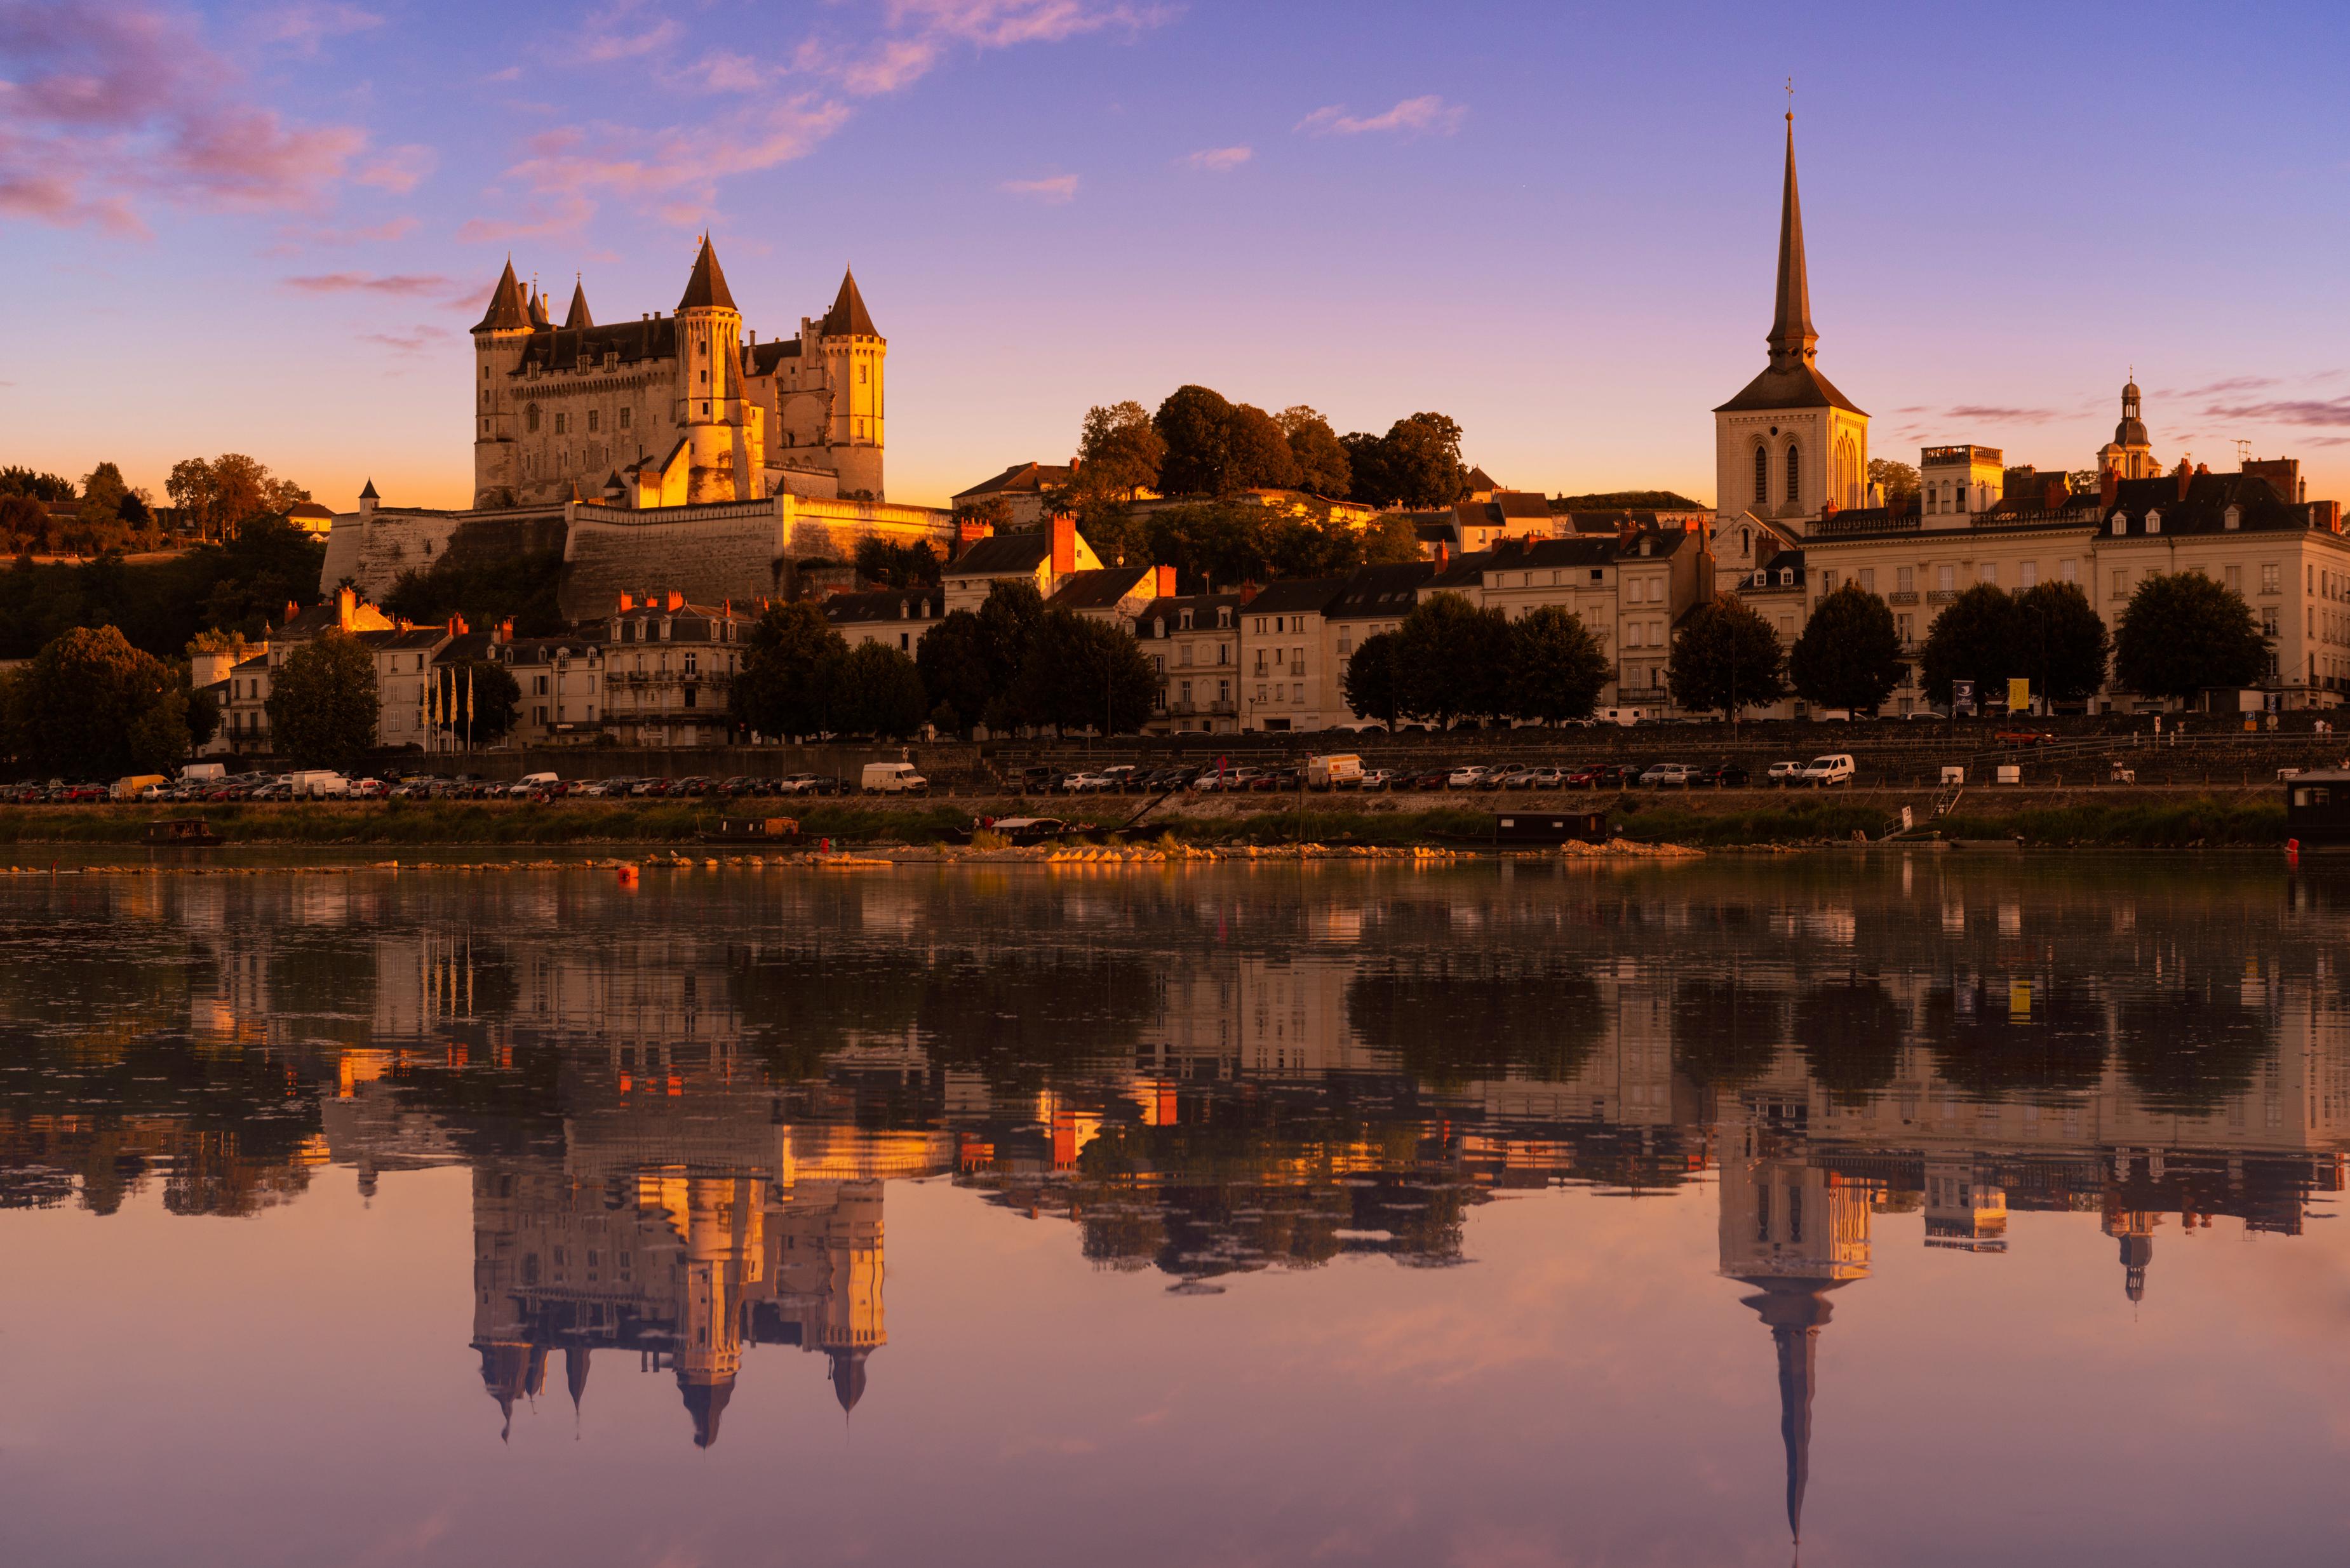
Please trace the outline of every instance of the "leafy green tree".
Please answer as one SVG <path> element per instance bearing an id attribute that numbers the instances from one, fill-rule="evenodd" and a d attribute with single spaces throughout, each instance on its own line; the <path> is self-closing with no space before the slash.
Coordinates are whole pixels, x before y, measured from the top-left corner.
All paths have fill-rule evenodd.
<path id="1" fill-rule="evenodd" d="M 941 580 L 941 564 L 937 554 L 920 541 L 899 543 L 870 536 L 858 543 L 853 561 L 859 577 L 886 588 L 901 589 L 937 586 Z"/>
<path id="2" fill-rule="evenodd" d="M 1263 551 L 1272 576 L 1278 577 L 1315 577 L 1345 576 L 1363 563 L 1363 540 L 1359 532 L 1337 518 L 1281 516 L 1269 521 L 1263 529 Z"/>
<path id="3" fill-rule="evenodd" d="M 380 711 L 380 699 L 372 652 L 353 635 L 330 629 L 293 650 L 274 672 L 266 706 L 275 750 L 301 766 L 348 771 L 361 763 L 374 744 Z"/>
<path id="4" fill-rule="evenodd" d="M 132 648 L 115 628 L 69 629 L 40 649 L 12 686 L 11 741 L 20 761 L 43 774 L 95 779 L 166 771 L 186 756 L 190 741 L 185 684 L 164 661 Z"/>
<path id="5" fill-rule="evenodd" d="M 1889 506 L 1918 494 L 1920 488 L 1920 477 L 1917 469 L 1909 464 L 1890 459 L 1871 459 L 1867 465 L 1867 482 L 1879 488 L 1884 504 Z"/>
<path id="6" fill-rule="evenodd" d="M 1931 702 L 1950 704 L 1954 680 L 1973 680 L 1979 702 L 2004 690 L 2004 682 L 2012 676 L 2026 673 L 2021 653 L 2022 638 L 2014 599 L 1994 585 L 1980 584 L 1964 591 L 1933 618 L 1919 659 L 1923 688 Z"/>
<path id="7" fill-rule="evenodd" d="M 1295 405 L 1274 417 L 1284 435 L 1297 470 L 1296 486 L 1316 495 L 1336 499 L 1347 497 L 1352 486 L 1351 466 L 1343 445 L 1326 420 L 1316 410 L 1305 405 Z"/>
<path id="8" fill-rule="evenodd" d="M 1270 413 L 1243 402 L 1233 407 L 1225 433 L 1226 467 L 1222 478 L 1223 492 L 1234 493 L 1255 487 L 1292 488 L 1297 484 L 1299 470 L 1285 431 Z"/>
<path id="9" fill-rule="evenodd" d="M 1821 599 L 1790 652 L 1789 673 L 1795 691 L 1814 706 L 1871 711 L 1880 706 L 1906 671 L 1898 632 L 1892 612 L 1881 597 L 1849 582 Z"/>
<path id="10" fill-rule="evenodd" d="M 921 677 L 914 660 L 899 649 L 869 640 L 828 658 L 821 676 L 828 686 L 832 729 L 842 732 L 899 738 L 914 734 L 923 724 L 928 708 Z"/>
<path id="11" fill-rule="evenodd" d="M 1400 513 L 1388 513 L 1375 518 L 1361 530 L 1364 565 L 1387 565 L 1406 564 L 1421 558 L 1420 546 L 1416 528 L 1409 517 Z"/>
<path id="12" fill-rule="evenodd" d="M 1554 513 L 1596 510 L 1648 509 L 1691 511 L 1711 510 L 1685 495 L 1667 490 L 1624 490 L 1612 492 L 1564 494 L 1553 498 L 1548 504 Z"/>
<path id="13" fill-rule="evenodd" d="M 1167 398 L 1153 417 L 1153 423 L 1166 448 L 1158 487 L 1164 495 L 1220 495 L 1225 493 L 1225 478 L 1229 457 L 1227 446 L 1233 408 L 1223 397 L 1206 388 L 1187 383 Z"/>
<path id="14" fill-rule="evenodd" d="M 1045 616 L 1043 597 L 1033 581 L 1023 580 L 994 585 L 978 611 L 993 694 L 982 720 L 993 732 L 1004 732 L 1034 721 L 1023 713 L 1016 692 L 1016 684 Z"/>
<path id="15" fill-rule="evenodd" d="M 208 591 L 201 596 L 203 625 L 243 630 L 256 638 L 267 624 L 283 624 L 288 605 L 303 607 L 318 600 L 326 545 L 279 518 L 264 514 L 241 520 L 225 545 L 216 553 L 197 553 L 215 573 Z"/>
<path id="16" fill-rule="evenodd" d="M 2015 596 L 2023 669 L 2031 670 L 2036 690 L 2046 701 L 2070 702 L 2084 701 L 2104 687 L 2111 639 L 2105 625 L 2078 584 L 2062 581 L 2040 584 Z"/>
<path id="17" fill-rule="evenodd" d="M 1199 593 L 1218 583 L 1230 587 L 1243 581 L 1264 581 L 1272 574 L 1267 535 L 1269 513 L 1255 504 L 1207 503 L 1170 507 L 1151 514 L 1146 526 L 1145 538 L 1149 560 L 1176 567 L 1181 592 Z"/>
<path id="18" fill-rule="evenodd" d="M 1553 724 L 1590 717 L 1609 676 L 1609 664 L 1597 641 L 1576 615 L 1559 606 L 1541 606 L 1510 625 L 1511 642 L 1509 712 L 1515 718 Z"/>
<path id="19" fill-rule="evenodd" d="M 76 487 L 70 479 L 54 472 L 37 472 L 26 466 L 12 464 L 0 468 L 0 495 L 17 495 L 46 504 L 63 504 L 76 500 Z"/>
<path id="20" fill-rule="evenodd" d="M 190 691 L 186 702 L 186 718 L 188 751 L 198 751 L 217 734 L 221 722 L 221 712 L 217 701 L 209 690 Z"/>
<path id="21" fill-rule="evenodd" d="M 1399 489 L 1389 472 L 1388 452 L 1382 437 L 1368 432 L 1352 431 L 1339 438 L 1340 450 L 1347 461 L 1349 477 L 1348 499 L 1376 506 L 1394 505 Z"/>
<path id="22" fill-rule="evenodd" d="M 2141 694 L 2186 701 L 2209 689 L 2256 684 L 2266 672 L 2271 651 L 2253 612 L 2239 594 L 2199 572 L 2182 572 L 2150 576 L 2140 584 L 2123 613 L 2114 641 L 2114 674 L 2121 686 Z"/>
<path id="23" fill-rule="evenodd" d="M 846 653 L 847 644 L 813 603 L 802 601 L 770 606 L 753 626 L 729 696 L 732 714 L 735 723 L 769 738 L 799 738 L 822 733 L 835 727 L 827 710 L 829 692 L 824 675 L 827 660 Z"/>
<path id="24" fill-rule="evenodd" d="M 1398 504 L 1422 509 L 1449 505 L 1464 493 L 1467 472 L 1460 453 L 1462 432 L 1458 423 L 1443 414 L 1423 411 L 1398 421 L 1382 438 L 1349 436 L 1345 441 L 1355 484 L 1354 498 L 1376 505 Z"/>
<path id="25" fill-rule="evenodd" d="M 1675 702 L 1685 709 L 1733 714 L 1735 710 L 1774 703 L 1787 695 L 1784 652 L 1771 624 L 1740 598 L 1722 596 L 1694 607 L 1684 621 L 1669 657 L 1666 677 Z"/>
<path id="26" fill-rule="evenodd" d="M 1157 485 L 1168 453 L 1167 444 L 1148 411 L 1139 403 L 1128 400 L 1114 405 L 1089 408 L 1081 428 L 1076 480 L 1082 487 L 1124 503 L 1134 499 L 1140 491 Z"/>
<path id="27" fill-rule="evenodd" d="M 224 453 L 213 459 L 192 458 L 175 463 L 166 482 L 165 489 L 181 515 L 182 527 L 207 539 L 225 539 L 256 519 L 281 514 L 295 504 L 311 499 L 308 490 L 273 474 L 266 466 L 242 453 Z"/>
<path id="28" fill-rule="evenodd" d="M 1399 718 L 1398 670 L 1399 640 L 1396 633 L 1380 632 L 1364 639 L 1350 655 L 1342 674 L 1342 692 L 1350 711 L 1359 719 L 1378 719 L 1392 727 Z"/>
<path id="29" fill-rule="evenodd" d="M 939 722 L 941 730 L 965 732 L 983 722 L 989 701 L 1002 691 L 988 665 L 986 632 L 978 615 L 965 608 L 945 616 L 916 646 L 915 661 L 927 696 L 936 711 L 948 716 Z"/>
<path id="30" fill-rule="evenodd" d="M 386 611 L 421 625 L 445 624 L 455 615 L 482 628 L 511 619 L 518 635 L 532 637 L 558 635 L 568 626 L 557 597 L 563 566 L 561 545 L 539 548 L 478 547 L 460 535 L 428 567 L 402 573 L 382 603 Z M 232 540 L 231 550 L 247 545 L 256 535 L 283 526 L 274 521 L 249 524 Z"/>
<path id="31" fill-rule="evenodd" d="M 502 663 L 487 660 L 463 660 L 437 668 L 432 675 L 449 706 L 439 718 L 438 728 L 476 744 L 494 742 L 508 734 L 518 719 L 522 694 L 518 681 Z"/>
<path id="32" fill-rule="evenodd" d="M 1046 610 L 1036 626 L 1015 684 L 1014 699 L 1026 722 L 1052 726 L 1058 732 L 1096 727 L 1109 734 L 1137 731 L 1150 714 L 1159 683 L 1134 638 L 1113 626 L 1062 609 Z"/>
<path id="33" fill-rule="evenodd" d="M 1445 724 L 1461 717 L 1486 717 L 1509 711 L 1512 639 L 1509 626 L 1499 610 L 1480 608 L 1457 593 L 1440 592 L 1417 605 L 1397 630 L 1398 705 L 1404 713 Z"/>
<path id="34" fill-rule="evenodd" d="M 50 547 L 52 524 L 47 506 L 36 499 L 20 493 L 0 494 L 0 540 L 5 540 L 10 548 L 26 552 L 46 551 Z"/>

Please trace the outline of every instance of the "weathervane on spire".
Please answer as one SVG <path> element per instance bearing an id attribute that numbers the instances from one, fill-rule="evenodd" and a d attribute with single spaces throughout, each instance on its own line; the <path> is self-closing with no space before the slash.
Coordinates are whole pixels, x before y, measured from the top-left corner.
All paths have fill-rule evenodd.
<path id="1" fill-rule="evenodd" d="M 1785 89 L 1788 101 L 1788 107 L 1786 118 L 1791 124 L 1793 117 L 1792 109 L 1794 94 L 1792 75 L 1786 78 Z"/>

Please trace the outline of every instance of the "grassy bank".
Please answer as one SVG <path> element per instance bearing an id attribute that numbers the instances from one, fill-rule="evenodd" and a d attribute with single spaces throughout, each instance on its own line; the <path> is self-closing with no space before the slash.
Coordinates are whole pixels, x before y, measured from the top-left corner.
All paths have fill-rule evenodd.
<path id="1" fill-rule="evenodd" d="M 109 807 L 0 807 L 0 844 L 69 843 L 136 844 L 150 822 L 168 817 L 203 817 L 228 842 L 241 844 L 530 846 L 609 843 L 688 843 L 722 814 L 706 806 L 656 802 L 545 805 L 449 802 L 224 805 L 146 810 Z M 968 814 L 948 807 L 898 811 L 827 804 L 785 811 L 765 802 L 727 813 L 737 817 L 796 816 L 806 834 L 860 843 L 890 836 L 909 842 L 935 842 L 946 827 L 968 823 Z"/>
<path id="2" fill-rule="evenodd" d="M 1998 812 L 1961 812 L 1935 825 L 1946 838 L 1991 838 L 2021 836 L 2030 845 L 2046 846 L 2165 847 L 2282 845 L 2285 836 L 2283 805 L 2272 797 L 2251 800 L 2198 795 L 2177 801 L 2090 803 Z"/>

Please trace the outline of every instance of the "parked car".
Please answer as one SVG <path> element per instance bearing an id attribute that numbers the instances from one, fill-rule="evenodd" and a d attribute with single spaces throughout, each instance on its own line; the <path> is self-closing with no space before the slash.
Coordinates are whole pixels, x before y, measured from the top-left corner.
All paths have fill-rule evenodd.
<path id="1" fill-rule="evenodd" d="M 1106 773 L 1081 772 L 1066 775 L 1061 782 L 1060 788 L 1065 793 L 1072 794 L 1113 792 L 1118 786 L 1118 781 Z"/>
<path id="2" fill-rule="evenodd" d="M 1478 789 L 1490 792 L 1517 786 L 1514 782 L 1528 771 L 1523 768 L 1506 768 L 1491 771 L 1479 780 L 1476 785 Z"/>
<path id="3" fill-rule="evenodd" d="M 1804 764 L 1798 761 L 1773 762 L 1766 773 L 1766 782 L 1773 786 L 1786 787 L 1801 782 Z"/>
<path id="4" fill-rule="evenodd" d="M 1417 791 L 1430 791 L 1445 789 L 1451 772 L 1445 769 L 1423 770 L 1413 775 L 1402 786 Z"/>
<path id="5" fill-rule="evenodd" d="M 1851 784 L 1856 772 L 1852 755 L 1844 753 L 1831 753 L 1815 757 L 1804 766 L 1801 779 L 1804 784 L 1815 787 Z"/>
<path id="6" fill-rule="evenodd" d="M 1749 784 L 1751 775 L 1746 768 L 1733 761 L 1726 761 L 1702 771 L 1695 782 L 1707 785 L 1724 788 L 1743 787 Z"/>
<path id="7" fill-rule="evenodd" d="M 1565 780 L 1565 770 L 1553 766 L 1538 766 L 1523 770 L 1523 779 L 1511 787 L 1534 791 L 1555 790 L 1564 787 Z"/>
<path id="8" fill-rule="evenodd" d="M 1399 786 L 1397 777 L 1389 769 L 1373 768 L 1365 771 L 1351 787 L 1366 792 L 1384 792 Z"/>
<path id="9" fill-rule="evenodd" d="M 1493 771 L 1488 765 L 1473 764 L 1456 768 L 1446 776 L 1445 787 L 1451 789 L 1467 789 L 1476 787 L 1485 776 Z"/>
<path id="10" fill-rule="evenodd" d="M 1688 764 L 1661 763 L 1652 765 L 1640 774 L 1639 783 L 1646 787 L 1689 787 L 1697 774 L 1697 770 Z"/>

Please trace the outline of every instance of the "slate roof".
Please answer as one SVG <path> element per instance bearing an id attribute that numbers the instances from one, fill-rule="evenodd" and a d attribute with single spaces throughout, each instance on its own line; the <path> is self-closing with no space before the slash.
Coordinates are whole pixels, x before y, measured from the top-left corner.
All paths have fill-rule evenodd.
<path id="1" fill-rule="evenodd" d="M 1346 580 L 1341 591 L 1325 608 L 1324 615 L 1331 619 L 1398 617 L 1407 614 L 1417 602 L 1419 589 L 1435 575 L 1436 567 L 1430 561 L 1361 566 Z"/>
<path id="2" fill-rule="evenodd" d="M 1343 589 L 1346 579 L 1333 578 L 1278 579 L 1263 587 L 1245 607 L 1245 613 L 1252 616 L 1276 613 L 1324 613 Z"/>
<path id="3" fill-rule="evenodd" d="M 710 241 L 705 235 L 684 293 L 676 307 L 681 311 L 696 308 L 737 309 Z"/>
<path id="4" fill-rule="evenodd" d="M 1080 571 L 1071 574 L 1046 601 L 1046 607 L 1076 611 L 1110 608 L 1150 581 L 1155 573 L 1155 566 L 1117 566 Z"/>
<path id="5" fill-rule="evenodd" d="M 826 337 L 841 335 L 879 337 L 855 282 L 852 270 L 845 272 L 842 285 L 835 303 L 824 318 L 823 327 Z"/>
<path id="6" fill-rule="evenodd" d="M 944 568 L 947 575 L 960 576 L 1011 575 L 1031 572 L 1051 556 L 1052 541 L 1048 532 L 1040 530 L 992 535 L 974 542 Z"/>
<path id="7" fill-rule="evenodd" d="M 584 295 L 584 281 L 575 280 L 575 290 L 563 324 L 567 329 L 580 329 L 594 326 Z"/>
<path id="8" fill-rule="evenodd" d="M 1834 407 L 1865 416 L 1865 411 L 1843 394 L 1807 360 L 1779 367 L 1767 368 L 1734 397 L 1713 410 L 1719 412 L 1823 407 Z"/>
<path id="9" fill-rule="evenodd" d="M 803 350 L 801 340 L 796 337 L 789 339 L 754 344 L 751 348 L 752 375 L 772 375 L 782 359 L 802 358 Z"/>
<path id="10" fill-rule="evenodd" d="M 1243 606 L 1241 596 L 1235 593 L 1214 593 L 1186 596 L 1171 596 L 1154 599 L 1144 607 L 1136 617 L 1136 637 L 1148 640 L 1158 635 L 1153 628 L 1163 620 L 1167 638 L 1183 634 L 1180 613 L 1187 608 L 1193 612 L 1192 632 L 1235 629 Z M 1233 626 L 1219 628 L 1216 616 L 1221 609 L 1229 609 L 1234 618 Z"/>
<path id="11" fill-rule="evenodd" d="M 1610 534 L 1513 541 L 1491 552 L 1489 569 L 1500 571 L 1536 568 L 1590 567 L 1613 564 L 1622 553 L 1617 535 Z"/>
<path id="12" fill-rule="evenodd" d="M 508 330 L 526 328 L 532 325 L 520 286 L 509 259 L 493 294 L 484 317 L 472 330 L 477 332 L 488 330 Z"/>
<path id="13" fill-rule="evenodd" d="M 834 595 L 822 601 L 821 607 L 827 620 L 836 625 L 906 621 L 918 622 L 939 618 L 943 615 L 942 590 L 935 587 L 903 590 L 890 589 Z"/>
<path id="14" fill-rule="evenodd" d="M 956 502 L 1002 493 L 1041 492 L 1044 488 L 1066 485 L 1073 477 L 1075 470 L 1071 467 L 1048 465 L 1029 462 L 1011 465 L 1001 473 L 954 495 L 951 499 Z"/>
<path id="15" fill-rule="evenodd" d="M 546 328 L 534 332 L 511 376 L 519 377 L 530 369 L 566 369 L 576 368 L 582 352 L 598 363 L 608 350 L 616 351 L 622 364 L 647 358 L 668 358 L 676 357 L 676 320 L 666 317 L 650 320 L 630 321 L 582 328 Z"/>

